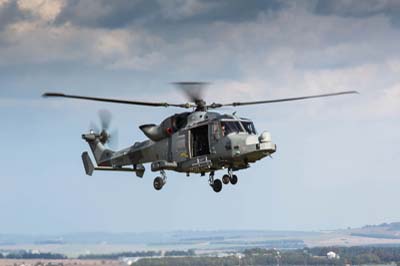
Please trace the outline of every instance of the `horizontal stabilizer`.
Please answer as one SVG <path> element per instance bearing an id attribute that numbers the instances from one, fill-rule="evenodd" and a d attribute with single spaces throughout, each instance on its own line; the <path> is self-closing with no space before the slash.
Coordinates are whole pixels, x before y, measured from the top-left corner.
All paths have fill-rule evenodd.
<path id="1" fill-rule="evenodd" d="M 132 172 L 136 171 L 132 168 L 122 167 L 117 168 L 111 167 L 98 167 L 94 168 L 94 170 L 107 171 L 118 171 L 125 172 L 123 171 L 128 172 Z"/>
<path id="2" fill-rule="evenodd" d="M 107 171 L 113 171 L 130 172 L 135 172 L 137 177 L 138 177 L 142 178 L 144 174 L 145 170 L 144 166 L 141 164 L 137 164 L 139 165 L 135 165 L 134 168 L 122 167 L 114 168 L 116 167 L 95 167 L 94 170 Z"/>
<path id="3" fill-rule="evenodd" d="M 86 174 L 90 176 L 92 175 L 94 170 L 94 166 L 89 156 L 88 152 L 83 152 L 82 155 L 82 159 L 84 166 Z"/>

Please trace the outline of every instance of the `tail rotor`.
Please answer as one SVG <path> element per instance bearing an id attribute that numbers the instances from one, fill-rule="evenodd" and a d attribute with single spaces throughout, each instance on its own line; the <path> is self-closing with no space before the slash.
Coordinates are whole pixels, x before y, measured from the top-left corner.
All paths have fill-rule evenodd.
<path id="1" fill-rule="evenodd" d="M 90 132 L 96 134 L 103 145 L 108 144 L 106 145 L 113 148 L 117 148 L 118 144 L 118 131 L 119 130 L 115 129 L 111 131 L 113 133 L 109 133 L 109 130 L 112 119 L 112 115 L 111 112 L 105 109 L 98 110 L 98 114 L 101 128 L 99 129 L 98 125 L 92 122 L 90 124 Z"/>

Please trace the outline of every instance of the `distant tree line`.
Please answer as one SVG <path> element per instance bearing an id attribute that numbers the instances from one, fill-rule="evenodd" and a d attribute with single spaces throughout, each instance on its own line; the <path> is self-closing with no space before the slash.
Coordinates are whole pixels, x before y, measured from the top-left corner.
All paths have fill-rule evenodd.
<path id="1" fill-rule="evenodd" d="M 4 255 L 0 253 L 0 258 L 3 259 L 47 259 L 52 260 L 67 259 L 68 257 L 62 254 L 52 253 L 37 253 L 23 252 L 20 252 L 16 253 L 12 253 Z"/>
<path id="2" fill-rule="evenodd" d="M 346 263 L 357 264 L 357 265 L 364 264 L 374 264 L 393 263 L 400 263 L 400 246 L 393 247 L 387 246 L 376 247 L 368 246 L 356 246 L 354 247 L 317 247 L 309 249 L 308 250 L 310 253 L 318 256 L 322 256 L 327 254 L 327 252 L 332 251 L 340 255 L 341 259 Z"/>
<path id="3" fill-rule="evenodd" d="M 93 259 L 102 260 L 114 260 L 125 257 L 155 257 L 160 256 L 162 255 L 161 251 L 139 251 L 137 252 L 124 252 L 108 254 L 93 254 L 81 255 L 77 258 L 79 259 L 88 260 L 95 260 Z M 186 250 L 188 251 L 180 250 L 173 250 L 171 251 L 166 251 L 163 255 L 167 257 L 174 256 L 185 256 L 189 257 L 195 255 L 195 251 L 193 250 Z"/>
<path id="4" fill-rule="evenodd" d="M 91 254 L 81 255 L 77 258 L 79 259 L 86 260 L 84 259 L 93 260 L 116 260 L 123 257 L 148 257 L 161 256 L 161 252 L 159 251 L 139 251 L 135 252 L 124 252 L 108 254 Z"/>
<path id="5" fill-rule="evenodd" d="M 256 248 L 243 251 L 243 256 L 229 255 L 224 257 L 210 256 L 196 256 L 195 250 L 181 251 L 167 251 L 161 258 L 162 253 L 158 251 L 126 252 L 107 254 L 98 254 L 82 255 L 78 257 L 79 259 L 110 260 L 116 260 L 125 257 L 145 257 L 134 264 L 138 266 L 156 266 L 160 265 L 167 266 L 215 266 L 219 265 L 228 266 L 278 265 L 340 265 L 349 264 L 353 265 L 378 264 L 386 264 L 395 263 L 400 266 L 400 246 L 396 247 L 377 247 L 362 246 L 358 247 L 320 247 L 289 250 L 283 250 Z M 53 253 L 33 253 L 21 251 L 4 255 L 0 253 L 0 259 L 68 259 L 65 255 Z M 331 251 L 335 252 L 341 258 L 333 259 L 327 258 L 327 253 Z"/>
<path id="6" fill-rule="evenodd" d="M 166 251 L 164 255 L 165 256 L 192 256 L 196 255 L 194 250 L 192 249 L 190 249 L 186 251 L 182 250 L 178 250 Z"/>

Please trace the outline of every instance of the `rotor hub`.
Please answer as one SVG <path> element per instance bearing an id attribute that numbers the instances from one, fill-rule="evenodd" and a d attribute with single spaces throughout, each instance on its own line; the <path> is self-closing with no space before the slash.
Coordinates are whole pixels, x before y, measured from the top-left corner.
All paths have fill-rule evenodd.
<path id="1" fill-rule="evenodd" d="M 101 143 L 104 144 L 108 141 L 110 136 L 104 128 L 100 133 L 100 137 L 99 138 Z"/>

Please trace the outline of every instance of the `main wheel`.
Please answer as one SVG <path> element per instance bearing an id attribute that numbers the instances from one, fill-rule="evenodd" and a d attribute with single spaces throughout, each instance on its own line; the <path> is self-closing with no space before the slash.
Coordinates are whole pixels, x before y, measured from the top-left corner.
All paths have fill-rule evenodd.
<path id="1" fill-rule="evenodd" d="M 222 184 L 221 180 L 217 179 L 215 179 L 212 186 L 213 190 L 218 193 L 219 192 L 222 190 Z"/>
<path id="2" fill-rule="evenodd" d="M 223 174 L 222 180 L 223 184 L 227 185 L 228 183 L 229 185 L 230 180 L 230 176 L 226 174 L 224 176 Z"/>
<path id="3" fill-rule="evenodd" d="M 233 185 L 237 184 L 238 180 L 237 176 L 233 174 L 230 178 L 230 181 L 232 185 Z"/>
<path id="4" fill-rule="evenodd" d="M 156 190 L 161 190 L 164 184 L 164 182 L 162 178 L 160 177 L 156 177 L 153 182 L 153 185 Z"/>

